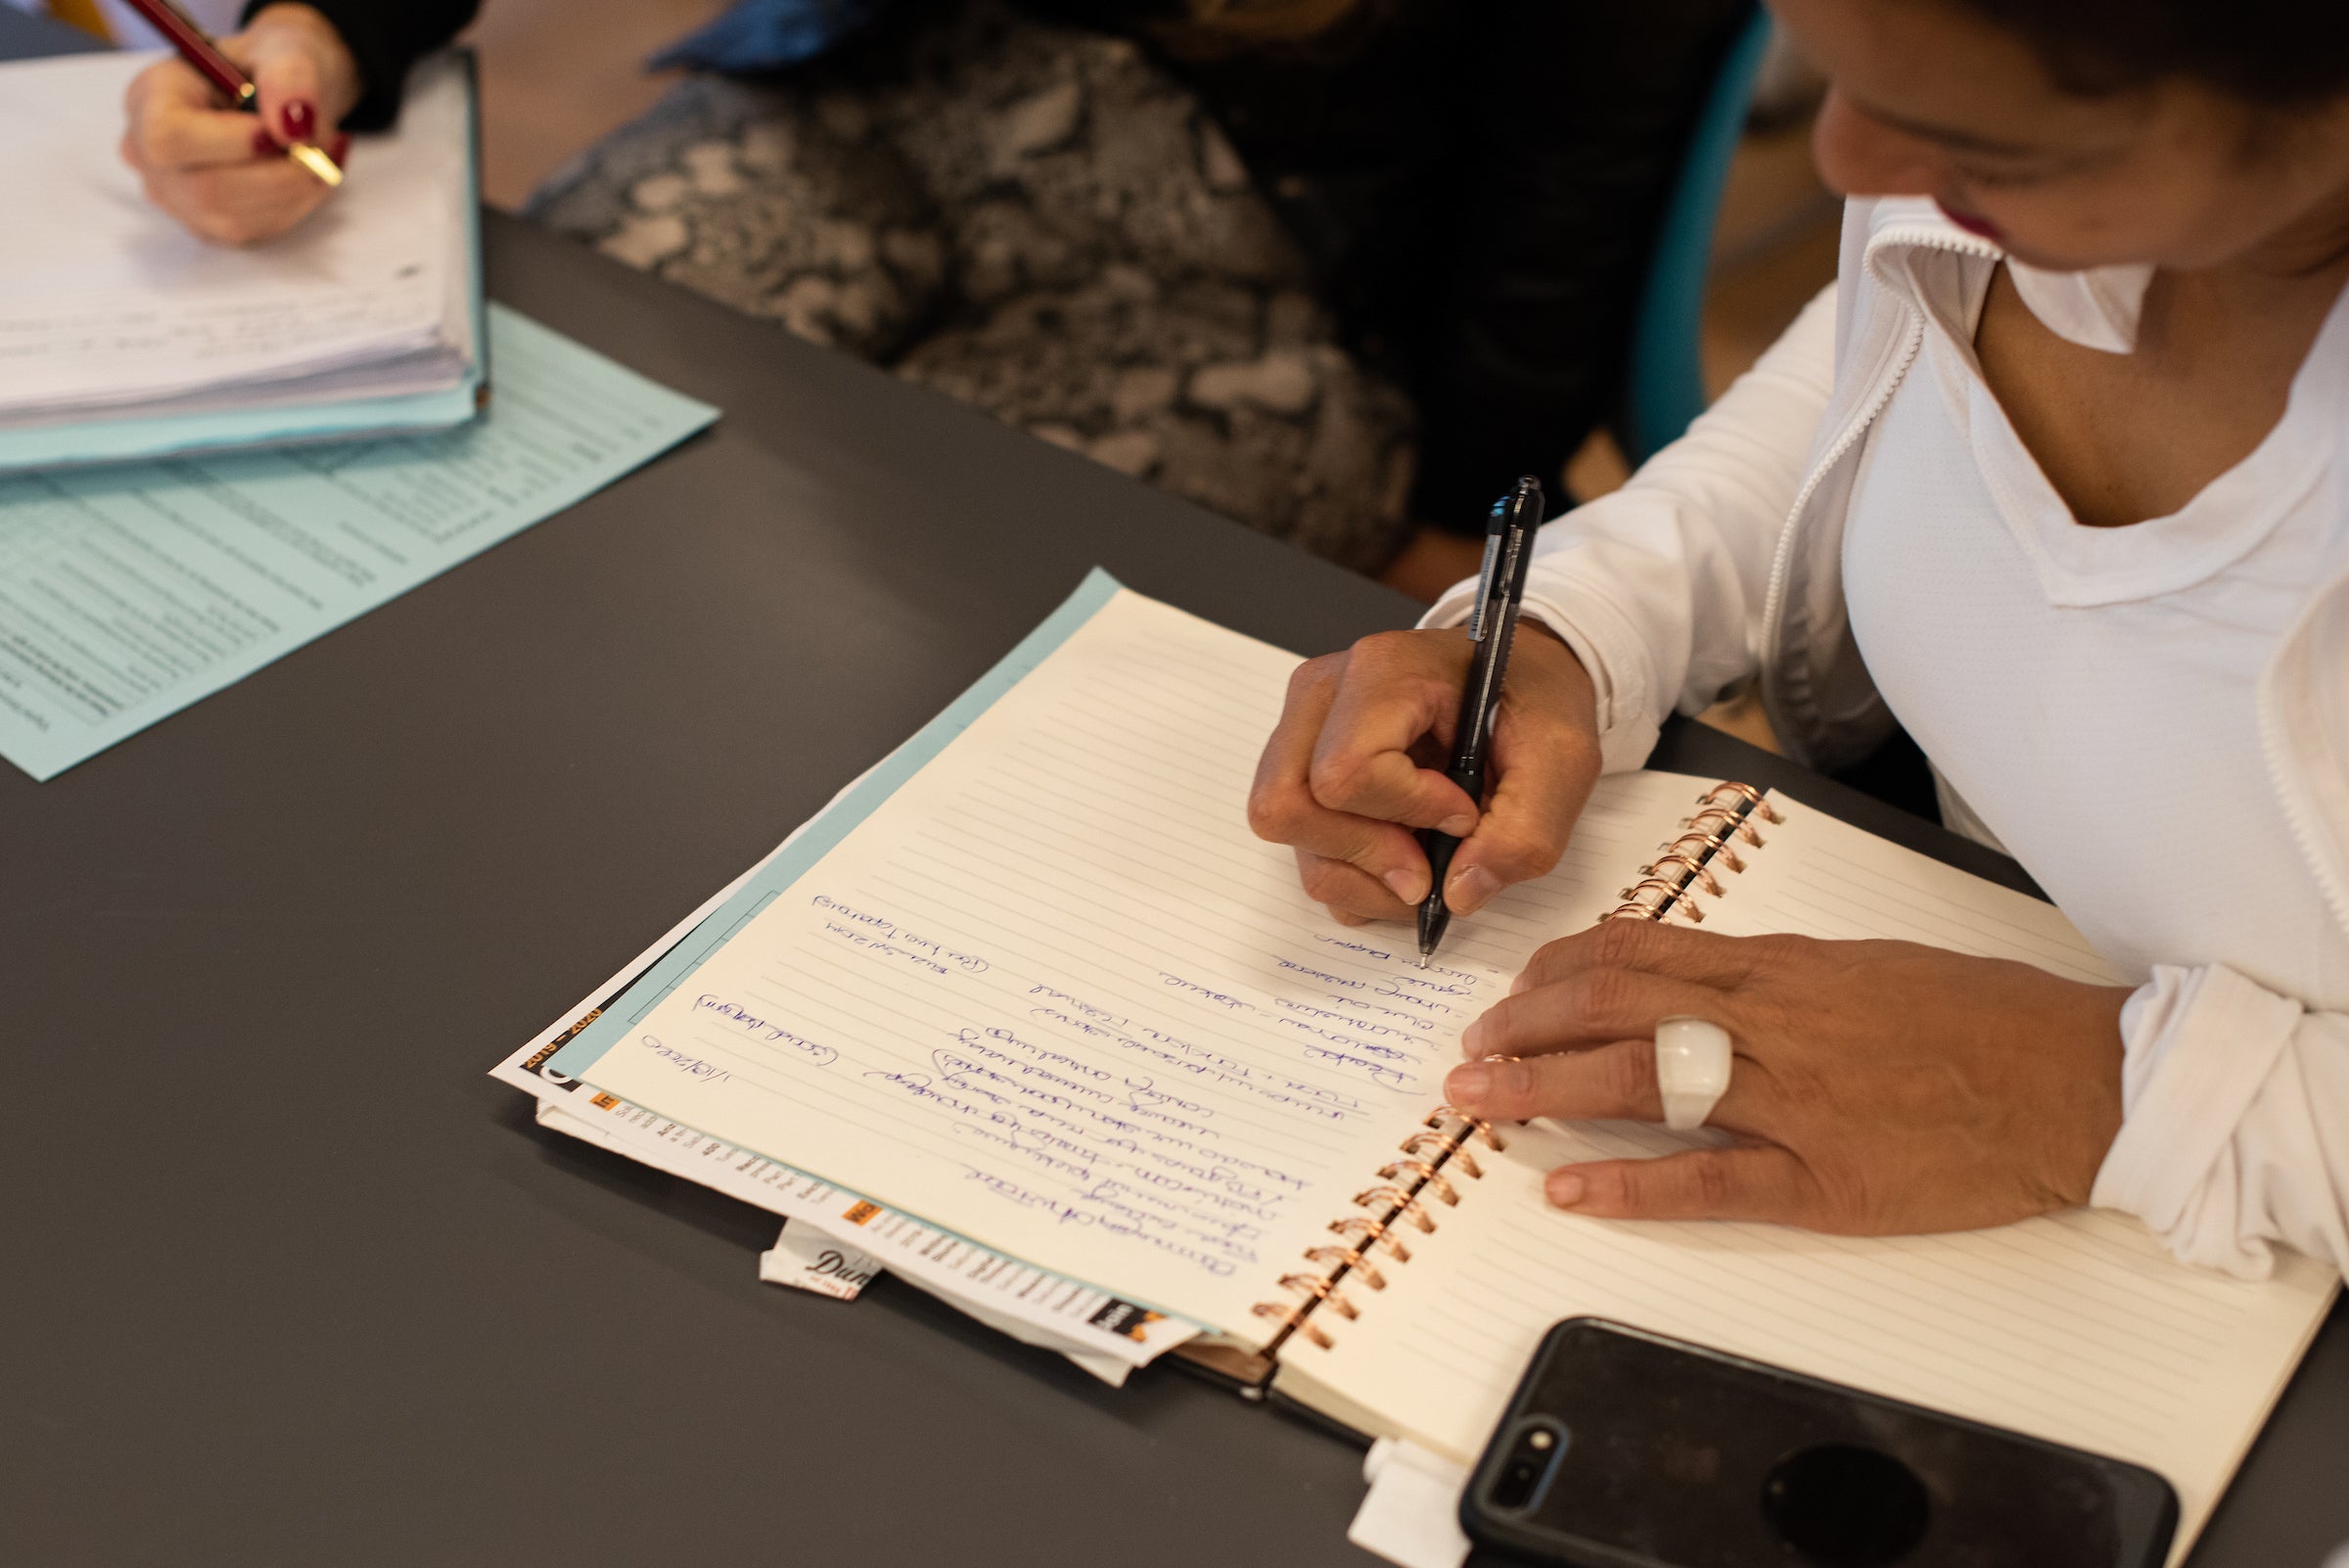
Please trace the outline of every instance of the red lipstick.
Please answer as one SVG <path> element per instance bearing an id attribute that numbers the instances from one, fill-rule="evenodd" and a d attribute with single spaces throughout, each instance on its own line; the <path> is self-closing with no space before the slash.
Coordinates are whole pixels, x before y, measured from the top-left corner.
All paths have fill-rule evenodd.
<path id="1" fill-rule="evenodd" d="M 2006 241 L 2004 230 L 1985 217 L 1958 209 L 1937 200 L 1936 205 L 1944 216 L 1962 229 L 1981 238 L 2003 245 Z"/>

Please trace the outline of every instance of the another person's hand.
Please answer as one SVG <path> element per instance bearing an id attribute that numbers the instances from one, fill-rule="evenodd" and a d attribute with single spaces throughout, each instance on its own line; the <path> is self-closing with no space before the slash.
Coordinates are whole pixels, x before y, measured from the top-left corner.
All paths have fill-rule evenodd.
<path id="1" fill-rule="evenodd" d="M 1461 1048 L 1475 1059 L 1448 1076 L 1447 1100 L 1477 1117 L 1662 1120 L 1652 1038 L 1658 1022 L 1676 1014 L 1708 1019 L 1728 1031 L 1736 1051 L 1728 1088 L 1707 1123 L 1738 1135 L 1734 1145 L 1662 1157 L 1564 1165 L 1547 1176 L 1549 1201 L 1582 1214 L 1614 1219 L 1717 1219 L 1782 1222 L 1819 1231 L 1883 1234 L 1979 1228 L 2084 1203 L 2123 1119 L 2120 1012 L 2129 991 L 2069 982 L 2029 965 L 1889 941 L 1830 942 L 1788 936 L 1738 938 L 1629 919 L 1609 921 L 1541 948 L 1511 992 L 1466 1031 Z"/>
<path id="2" fill-rule="evenodd" d="M 1578 659 L 1546 628 L 1528 619 L 1518 628 L 1494 730 L 1487 803 L 1474 802 L 1444 774 L 1472 650 L 1463 630 L 1397 631 L 1364 638 L 1347 652 L 1309 661 L 1291 677 L 1283 715 L 1263 754 L 1249 801 L 1249 823 L 1260 837 L 1294 847 L 1305 889 L 1346 922 L 1408 918 L 1430 891 L 1430 865 L 1412 830 L 1438 827 L 1462 839 L 1447 879 L 1446 902 L 1457 914 L 1471 913 L 1506 886 L 1544 873 L 1555 864 L 1599 773 L 1595 690 Z"/>
<path id="3" fill-rule="evenodd" d="M 126 92 L 127 127 L 119 150 L 125 161 L 142 176 L 148 197 L 198 235 L 215 243 L 242 246 L 261 243 L 291 230 L 326 201 L 331 189 L 282 151 L 297 141 L 317 144 L 339 162 L 347 144 L 337 128 L 361 94 L 355 63 L 337 30 L 321 14 L 305 4 L 276 4 L 257 12 L 243 31 L 219 40 L 220 49 L 255 82 L 258 114 L 230 112 L 206 79 L 177 57 L 161 61 L 135 77 Z"/>

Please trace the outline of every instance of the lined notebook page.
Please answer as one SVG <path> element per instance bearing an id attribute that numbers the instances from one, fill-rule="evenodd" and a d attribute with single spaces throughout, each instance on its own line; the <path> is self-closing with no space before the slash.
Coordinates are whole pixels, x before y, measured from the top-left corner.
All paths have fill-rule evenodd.
<path id="1" fill-rule="evenodd" d="M 1506 1153 L 1489 1157 L 1433 1236 L 1408 1235 L 1413 1261 L 1387 1270 L 1387 1290 L 1351 1289 L 1360 1320 L 1324 1323 L 1338 1343 L 1334 1354 L 1295 1343 L 1283 1352 L 1283 1387 L 1369 1431 L 1408 1435 L 1464 1462 L 1473 1459 L 1544 1329 L 1562 1316 L 1596 1314 L 1905 1400 L 2150 1465 L 2181 1495 L 2183 1554 L 2322 1318 L 2334 1286 L 2331 1271 L 2288 1254 L 2274 1280 L 2249 1284 L 2172 1262 L 2133 1219 L 2080 1211 L 1983 1232 L 1877 1239 L 1828 1237 L 1759 1224 L 1618 1222 L 1572 1218 L 1547 1207 L 1540 1193 L 1543 1173 L 1569 1160 L 1661 1154 L 1687 1145 L 1658 1129 L 1621 1124 L 1535 1125 L 1509 1130 Z M 1831 938 L 1895 937 L 2037 963 L 2055 972 L 2109 983 L 2113 974 L 2050 905 L 1968 876 L 1773 794 L 1785 818 L 1707 906 L 1706 929 L 1805 932 Z"/>
<path id="2" fill-rule="evenodd" d="M 1290 852 L 1254 839 L 1243 820 L 1247 788 L 1296 658 L 1123 591 L 583 1073 L 595 1087 L 1041 1267 L 1259 1344 L 1276 1325 L 1252 1312 L 1326 1234 L 1324 1228 L 1435 1106 L 1462 1026 L 1493 1000 L 1540 940 L 1589 923 L 1693 799 L 1699 781 L 1650 773 L 1610 783 L 1568 867 L 1501 900 L 1425 972 L 1399 931 L 1343 928 L 1302 895 Z"/>
<path id="3" fill-rule="evenodd" d="M 1791 933 L 1830 940 L 1880 938 L 1904 940 L 1971 954 L 2024 960 L 2065 978 L 2097 985 L 2139 984 L 2144 976 L 2124 976 L 2103 959 L 2053 904 L 1986 881 L 1773 792 L 1769 799 L 1784 822 L 1755 825 L 1766 841 L 1758 851 L 1739 846 L 1745 870 L 1736 874 L 1722 872 L 1723 894 L 1718 899 L 1698 894 L 1707 929 L 1735 934 Z"/>

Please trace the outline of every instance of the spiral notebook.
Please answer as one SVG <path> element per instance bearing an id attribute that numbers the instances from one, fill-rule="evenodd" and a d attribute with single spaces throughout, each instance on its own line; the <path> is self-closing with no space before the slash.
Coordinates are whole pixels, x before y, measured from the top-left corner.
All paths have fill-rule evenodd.
<path id="1" fill-rule="evenodd" d="M 1621 1223 L 1567 1217 L 1541 1201 L 1540 1174 L 1575 1154 L 1660 1154 L 1684 1143 L 1643 1125 L 1474 1127 L 1441 1102 L 1458 1035 L 1544 941 L 1610 915 L 1832 937 L 1896 936 L 2026 960 L 2085 981 L 2117 978 L 2052 907 L 1884 842 L 1780 794 L 1652 771 L 1602 780 L 1557 871 L 1456 922 L 1437 964 L 1422 971 L 1402 928 L 1340 926 L 1301 894 L 1290 853 L 1248 833 L 1242 803 L 1296 658 L 1130 592 L 1098 574 L 990 676 L 827 811 L 550 1064 L 588 1085 L 1008 1255 L 1206 1327 L 1227 1354 L 1261 1359 L 1279 1392 L 1362 1433 L 1405 1436 L 1462 1461 L 1473 1456 L 1544 1325 L 1590 1312 L 2153 1466 L 2180 1490 L 2189 1541 L 2324 1314 L 2334 1278 L 2297 1258 L 2260 1284 L 2196 1272 L 2171 1262 L 2132 1220 L 2082 1212 L 1966 1235 L 1860 1241 L 1758 1225 Z"/>

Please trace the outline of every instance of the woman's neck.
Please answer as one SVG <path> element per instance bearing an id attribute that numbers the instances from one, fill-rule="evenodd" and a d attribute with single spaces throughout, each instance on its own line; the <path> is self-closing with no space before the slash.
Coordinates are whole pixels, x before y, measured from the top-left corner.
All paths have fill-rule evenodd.
<path id="1" fill-rule="evenodd" d="M 2245 288 L 2291 287 L 2349 277 L 2349 122 L 2321 137 L 2327 150 L 2320 159 L 2311 148 L 2315 194 L 2292 218 L 2237 255 L 2210 269 L 2216 281 L 2235 281 Z M 2321 139 L 2313 129 L 2307 133 L 2312 143 Z"/>
<path id="2" fill-rule="evenodd" d="M 2324 255 L 2297 246 L 2191 271 L 2156 272 L 2144 296 L 2133 351 L 2114 355 L 2064 341 L 2035 319 L 2004 272 L 1996 279 L 1975 339 L 1983 373 L 2016 432 L 2079 523 L 2116 527 L 2174 513 L 2260 444 L 2284 416 L 2296 376 L 2349 279 L 2349 255 Z"/>

